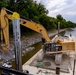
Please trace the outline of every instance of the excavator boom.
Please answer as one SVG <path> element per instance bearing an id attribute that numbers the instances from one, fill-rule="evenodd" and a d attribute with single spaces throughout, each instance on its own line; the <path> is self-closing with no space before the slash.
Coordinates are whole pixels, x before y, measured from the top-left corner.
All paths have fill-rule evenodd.
<path id="1" fill-rule="evenodd" d="M 49 42 L 51 41 L 49 37 L 47 31 L 46 33 L 46 29 L 41 25 L 34 22 L 30 20 L 30 21 L 20 18 L 20 24 L 26 27 L 39 33 L 42 34 L 46 41 Z M 8 19 L 12 20 L 12 15 L 5 15 L 9 18 Z"/>
<path id="2" fill-rule="evenodd" d="M 11 14 L 7 14 L 6 9 L 4 8 L 1 9 L 0 17 L 1 25 L 0 23 L 1 27 L 1 40 L 3 41 L 2 37 L 3 38 L 4 36 L 5 42 L 6 43 L 1 46 L 3 49 L 4 50 L 9 50 L 9 34 L 8 29 L 9 31 L 8 27 L 9 29 L 8 20 L 12 20 L 12 15 Z M 45 28 L 41 25 L 36 23 L 31 20 L 28 20 L 20 18 L 20 24 L 26 27 L 39 33 L 43 35 L 43 36 L 46 41 L 46 42 L 50 42 L 51 41 L 47 33 Z M 2 36 L 2 34 L 3 34 L 3 35 Z"/>

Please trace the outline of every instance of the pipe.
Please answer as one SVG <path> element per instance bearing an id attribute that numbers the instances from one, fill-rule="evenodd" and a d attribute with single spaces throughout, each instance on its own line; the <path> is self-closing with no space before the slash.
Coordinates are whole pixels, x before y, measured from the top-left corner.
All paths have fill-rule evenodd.
<path id="1" fill-rule="evenodd" d="M 56 67 L 56 75 L 60 75 L 60 68 L 58 67 Z"/>

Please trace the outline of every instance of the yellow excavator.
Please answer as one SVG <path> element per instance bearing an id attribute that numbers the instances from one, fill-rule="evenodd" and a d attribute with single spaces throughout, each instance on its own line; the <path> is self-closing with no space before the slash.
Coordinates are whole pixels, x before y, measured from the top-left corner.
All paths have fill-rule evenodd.
<path id="1" fill-rule="evenodd" d="M 53 40 L 50 40 L 50 39 L 45 28 L 41 25 L 36 23 L 31 20 L 26 18 L 24 19 L 25 18 L 20 18 L 20 24 L 23 25 L 23 26 L 35 31 L 39 33 L 43 36 L 44 40 L 43 38 L 42 40 L 44 44 L 43 45 L 43 50 L 45 54 L 50 54 L 48 55 L 53 54 L 54 54 L 58 55 L 63 53 L 66 52 L 75 51 L 75 42 L 73 41 L 64 41 L 65 40 L 63 37 L 63 42 L 61 39 L 56 40 L 56 36 Z M 1 49 L 4 53 L 5 52 L 9 51 L 9 45 L 10 47 L 9 42 L 9 26 L 8 21 L 11 20 L 12 20 L 12 14 L 8 14 L 7 9 L 6 8 L 2 8 L 0 14 L 0 29 L 1 41 L 5 41 L 3 42 L 2 42 L 0 46 L 1 46 L 0 49 L 1 47 L 0 51 Z M 56 61 L 57 61 L 61 60 L 59 58 L 58 60 L 56 56 Z"/>

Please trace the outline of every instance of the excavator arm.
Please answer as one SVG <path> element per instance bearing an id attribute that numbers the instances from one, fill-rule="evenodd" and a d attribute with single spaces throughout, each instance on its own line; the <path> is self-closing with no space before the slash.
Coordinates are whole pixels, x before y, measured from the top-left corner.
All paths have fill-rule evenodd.
<path id="1" fill-rule="evenodd" d="M 3 41 L 3 36 L 4 38 L 5 43 L 1 45 L 3 51 L 4 49 L 5 51 L 9 50 L 9 29 L 8 20 L 12 20 L 13 19 L 11 14 L 7 14 L 6 9 L 4 8 L 1 9 L 0 17 L 1 25 L 0 23 L 1 27 L 0 25 L 1 29 L 1 41 Z M 45 28 L 41 25 L 34 22 L 33 21 L 20 18 L 20 24 L 26 27 L 39 33 L 43 35 L 43 36 L 46 41 L 46 42 L 50 42 L 51 41 L 47 33 Z M 2 36 L 2 34 L 3 34 L 3 35 Z"/>
<path id="2" fill-rule="evenodd" d="M 9 31 L 8 18 L 4 15 L 7 14 L 7 13 L 2 10 L 4 9 L 2 9 L 0 15 L 0 29 L 1 41 L 1 47 L 3 51 L 4 49 L 4 51 L 9 49 Z M 4 40 L 5 43 L 3 43 Z M 3 40 L 3 38 L 4 38 L 4 39 Z"/>

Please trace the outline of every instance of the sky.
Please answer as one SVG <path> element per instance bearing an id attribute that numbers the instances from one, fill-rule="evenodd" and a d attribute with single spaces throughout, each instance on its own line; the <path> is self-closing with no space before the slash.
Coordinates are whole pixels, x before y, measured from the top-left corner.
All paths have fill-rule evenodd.
<path id="1" fill-rule="evenodd" d="M 68 22 L 70 20 L 71 21 L 75 23 L 76 23 L 76 0 L 33 0 L 38 2 L 36 3 L 40 3 L 43 4 L 48 11 L 49 11 L 48 16 L 55 17 L 57 16 L 55 15 L 61 14 L 63 18 L 67 20 Z"/>

